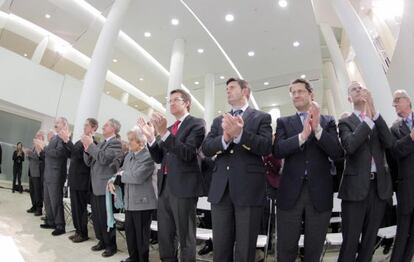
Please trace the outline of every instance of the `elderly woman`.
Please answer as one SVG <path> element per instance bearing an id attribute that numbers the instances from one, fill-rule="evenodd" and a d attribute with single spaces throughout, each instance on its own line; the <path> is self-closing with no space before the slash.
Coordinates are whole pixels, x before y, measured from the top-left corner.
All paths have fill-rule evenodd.
<path id="1" fill-rule="evenodd" d="M 121 170 L 117 175 L 121 177 L 121 182 L 124 183 L 125 230 L 129 257 L 123 261 L 130 262 L 136 262 L 149 261 L 149 241 L 150 235 L 151 213 L 157 206 L 157 200 L 155 191 L 152 182 L 155 165 L 146 146 L 147 141 L 140 128 L 136 127 L 128 132 L 129 152 L 125 157 Z M 114 182 L 110 181 L 108 185 L 109 189 L 113 194 L 115 190 Z"/>

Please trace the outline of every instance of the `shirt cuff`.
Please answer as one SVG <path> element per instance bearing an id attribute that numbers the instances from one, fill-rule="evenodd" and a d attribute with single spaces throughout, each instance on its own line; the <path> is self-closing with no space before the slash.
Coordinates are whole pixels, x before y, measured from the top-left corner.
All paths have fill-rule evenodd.
<path id="1" fill-rule="evenodd" d="M 167 129 L 167 131 L 161 138 L 163 142 L 164 140 L 164 143 L 170 134 L 170 133 Z"/>
<path id="2" fill-rule="evenodd" d="M 365 117 L 364 122 L 367 123 L 371 130 L 372 129 L 373 129 L 375 125 L 375 124 L 372 119 L 371 119 L 367 117 Z"/>
<path id="3" fill-rule="evenodd" d="M 375 121 L 380 117 L 378 116 L 380 115 L 378 111 L 373 118 L 373 121 Z"/>
<path id="4" fill-rule="evenodd" d="M 156 140 L 155 136 L 154 139 L 148 143 L 148 146 L 151 147 L 153 146 L 156 141 Z"/>
<path id="5" fill-rule="evenodd" d="M 316 136 L 317 140 L 320 140 L 322 133 L 323 130 L 321 126 L 320 125 L 319 123 L 317 129 L 315 133 L 315 138 Z"/>
<path id="6" fill-rule="evenodd" d="M 227 150 L 228 147 L 230 143 L 226 143 L 224 139 L 224 136 L 222 136 L 222 140 L 221 138 L 223 149 L 226 150 Z"/>
<path id="7" fill-rule="evenodd" d="M 243 132 L 243 130 L 241 130 L 241 133 L 235 138 L 233 140 L 234 143 L 239 144 L 240 143 Z"/>
<path id="8" fill-rule="evenodd" d="M 306 140 L 303 139 L 301 135 L 301 132 L 298 136 L 299 142 L 299 147 L 300 147 L 304 144 Z"/>

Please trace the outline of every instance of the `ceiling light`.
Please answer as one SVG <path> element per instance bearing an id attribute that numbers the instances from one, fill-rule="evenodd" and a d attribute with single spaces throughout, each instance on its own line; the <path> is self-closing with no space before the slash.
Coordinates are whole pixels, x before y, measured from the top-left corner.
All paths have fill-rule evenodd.
<path id="1" fill-rule="evenodd" d="M 197 85 L 200 83 L 197 81 L 195 81 L 194 84 Z"/>
<path id="2" fill-rule="evenodd" d="M 145 32 L 144 35 L 144 37 L 148 38 L 151 37 L 151 33 L 149 32 Z"/>
<path id="3" fill-rule="evenodd" d="M 251 57 L 255 55 L 255 52 L 253 51 L 249 51 L 248 53 L 248 57 L 249 56 Z"/>
<path id="4" fill-rule="evenodd" d="M 300 78 L 305 79 L 306 77 L 305 73 L 304 75 L 303 73 L 300 77 Z"/>
<path id="5" fill-rule="evenodd" d="M 109 91 L 105 91 L 107 92 L 105 93 L 109 95 L 111 93 Z"/>
<path id="6" fill-rule="evenodd" d="M 298 41 L 294 41 L 296 42 L 293 42 L 293 46 L 296 47 L 300 46 L 300 43 Z"/>
<path id="7" fill-rule="evenodd" d="M 220 110 L 217 112 L 220 114 L 223 112 Z"/>
<path id="8" fill-rule="evenodd" d="M 204 53 L 204 49 L 199 48 L 197 51 L 197 52 L 201 54 Z"/>
<path id="9" fill-rule="evenodd" d="M 51 15 L 49 14 L 45 14 L 45 18 L 47 19 L 50 19 L 51 17 Z"/>
<path id="10" fill-rule="evenodd" d="M 286 0 L 279 0 L 278 2 L 279 6 L 283 8 L 287 7 L 287 3 L 288 4 Z"/>
<path id="11" fill-rule="evenodd" d="M 26 57 L 29 55 L 26 53 L 23 54 L 25 58 Z"/>
<path id="12" fill-rule="evenodd" d="M 267 82 L 264 82 L 264 84 L 265 86 L 269 85 L 269 82 L 265 81 Z"/>
<path id="13" fill-rule="evenodd" d="M 137 108 L 139 106 L 137 105 L 133 105 Z"/>
<path id="14" fill-rule="evenodd" d="M 221 79 L 225 79 L 225 77 L 223 76 L 218 77 Z"/>
<path id="15" fill-rule="evenodd" d="M 145 80 L 143 78 L 139 78 L 140 82 L 141 81 Z"/>
<path id="16" fill-rule="evenodd" d="M 111 60 L 115 63 L 117 63 L 119 61 L 116 59 Z"/>
<path id="17" fill-rule="evenodd" d="M 232 22 L 234 20 L 234 16 L 232 14 L 228 14 L 225 16 L 225 20 L 228 22 Z"/>
<path id="18" fill-rule="evenodd" d="M 175 18 L 174 18 L 172 19 L 171 20 L 171 24 L 175 26 L 179 25 L 179 20 Z"/>

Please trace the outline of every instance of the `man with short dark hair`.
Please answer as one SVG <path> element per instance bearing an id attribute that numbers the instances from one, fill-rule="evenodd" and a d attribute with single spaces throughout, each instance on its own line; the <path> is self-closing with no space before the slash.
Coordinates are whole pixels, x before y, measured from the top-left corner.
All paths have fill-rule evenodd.
<path id="1" fill-rule="evenodd" d="M 254 261 L 255 257 L 256 243 L 260 228 L 260 222 L 265 201 L 265 170 L 262 157 L 271 153 L 272 137 L 271 119 L 270 115 L 249 107 L 248 103 L 250 95 L 250 89 L 246 80 L 231 78 L 226 83 L 227 101 L 233 110 L 214 119 L 211 130 L 203 143 L 202 150 L 206 157 L 216 156 L 208 198 L 212 205 L 213 245 L 214 249 L 213 256 L 214 261 L 227 262 L 233 261 L 242 262 Z"/>
<path id="2" fill-rule="evenodd" d="M 102 254 L 103 257 L 109 257 L 113 255 L 117 252 L 116 237 L 116 233 L 115 228 L 110 228 L 108 231 L 107 222 L 106 202 L 105 197 L 107 182 L 116 172 L 113 162 L 117 155 L 119 155 L 122 149 L 120 140 L 116 138 L 119 133 L 121 126 L 119 122 L 115 119 L 109 119 L 102 127 L 102 132 L 104 139 L 99 144 L 95 145 L 93 140 L 92 133 L 82 135 L 81 139 L 84 149 L 84 160 L 86 165 L 90 167 L 91 171 L 91 176 L 92 190 L 91 201 L 92 217 L 95 234 L 99 242 L 91 248 L 94 251 L 106 250 Z"/>
<path id="3" fill-rule="evenodd" d="M 200 147 L 205 135 L 205 123 L 202 119 L 191 116 L 189 112 L 191 105 L 191 95 L 181 89 L 176 89 L 170 92 L 169 99 L 170 111 L 177 121 L 167 129 L 167 121 L 164 115 L 160 113 L 154 113 L 149 125 L 141 118 L 138 122 L 148 140 L 148 146 L 152 159 L 157 163 L 162 163 L 158 179 L 158 189 L 159 193 L 157 214 L 158 224 L 158 236 L 160 256 L 161 261 L 178 261 L 177 254 L 177 241 L 180 248 L 180 261 L 196 261 L 196 208 L 198 197 L 201 192 L 201 173 L 198 163 L 197 152 Z M 154 128 L 160 136 L 160 140 L 156 141 L 154 134 Z"/>
<path id="4" fill-rule="evenodd" d="M 79 140 L 74 144 L 70 141 L 70 132 L 62 132 L 58 135 L 63 141 L 65 146 L 70 153 L 70 163 L 68 181 L 70 191 L 71 207 L 72 219 L 75 229 L 75 234 L 70 236 L 69 239 L 76 243 L 82 242 L 88 240 L 88 228 L 87 226 L 88 222 L 87 203 L 89 202 L 90 194 L 90 188 L 91 184 L 90 179 L 90 168 L 85 163 L 83 158 L 84 152 L 84 147 L 81 140 Z M 96 119 L 92 118 L 87 118 L 84 124 L 84 135 L 93 135 L 98 127 L 98 123 Z"/>
<path id="5" fill-rule="evenodd" d="M 331 215 L 333 196 L 332 176 L 330 171 L 331 167 L 330 159 L 339 158 L 343 153 L 338 139 L 335 121 L 332 116 L 321 115 L 319 105 L 315 102 L 313 90 L 309 83 L 303 79 L 294 80 L 289 88 L 292 101 L 297 111 L 295 115 L 278 118 L 273 152 L 276 157 L 285 159 L 279 187 L 277 201 L 277 235 L 278 243 L 277 247 L 278 261 L 285 261 L 290 262 L 295 261 L 298 253 L 298 243 L 301 233 L 303 223 L 304 226 L 304 261 L 319 261 L 322 251 Z"/>

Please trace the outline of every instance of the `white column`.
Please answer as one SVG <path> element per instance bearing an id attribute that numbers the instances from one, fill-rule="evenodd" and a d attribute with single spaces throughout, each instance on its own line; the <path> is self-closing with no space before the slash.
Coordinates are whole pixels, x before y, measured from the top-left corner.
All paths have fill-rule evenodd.
<path id="1" fill-rule="evenodd" d="M 352 110 L 352 109 L 349 103 L 346 103 L 347 94 L 347 90 L 350 83 L 350 80 L 347 71 L 345 62 L 342 54 L 338 44 L 336 38 L 330 25 L 323 23 L 320 24 L 321 31 L 326 43 L 332 60 L 331 65 L 333 65 L 333 72 L 337 80 L 337 84 L 339 84 L 339 94 L 341 98 L 345 98 L 345 103 L 341 102 L 338 106 L 340 106 L 340 111 L 348 111 Z"/>
<path id="2" fill-rule="evenodd" d="M 147 107 L 149 108 L 147 109 L 145 114 L 149 117 L 147 118 L 150 119 L 154 111 L 155 110 L 151 107 Z"/>
<path id="3" fill-rule="evenodd" d="M 334 99 L 333 98 L 331 89 L 325 89 L 325 97 L 327 102 L 328 110 L 331 115 L 335 116 L 336 119 L 338 119 L 337 111 L 336 111 Z"/>
<path id="4" fill-rule="evenodd" d="M 128 105 L 129 95 L 129 93 L 125 92 L 124 91 L 121 95 L 121 102 L 124 104 Z"/>
<path id="5" fill-rule="evenodd" d="M 371 91 L 375 102 L 376 108 L 381 114 L 387 123 L 391 125 L 395 117 L 394 111 L 392 107 L 392 96 L 391 89 L 384 71 L 383 70 L 381 61 L 370 37 L 365 27 L 349 0 L 332 0 L 332 3 L 337 15 L 343 26 L 349 38 L 356 55 L 356 59 L 367 86 Z"/>
<path id="6" fill-rule="evenodd" d="M 42 40 L 37 46 L 35 50 L 31 59 L 34 63 L 40 64 L 40 63 L 47 48 L 49 40 L 49 37 L 47 36 L 42 39 Z"/>
<path id="7" fill-rule="evenodd" d="M 116 0 L 113 5 L 110 11 L 107 19 L 102 29 L 93 52 L 90 65 L 86 74 L 81 94 L 75 122 L 74 139 L 75 142 L 81 136 L 85 119 L 89 117 L 97 117 L 106 75 L 109 65 L 113 55 L 115 43 L 117 40 L 121 25 L 130 4 L 130 0 Z"/>
<path id="8" fill-rule="evenodd" d="M 182 81 L 183 77 L 184 59 L 185 45 L 185 41 L 182 39 L 176 39 L 173 45 L 170 63 L 170 71 L 169 69 L 170 74 L 168 82 L 167 97 L 168 97 L 170 92 L 175 89 L 181 88 Z M 167 119 L 172 122 L 173 118 L 170 113 L 170 109 L 168 104 L 166 105 L 167 111 Z"/>
<path id="9" fill-rule="evenodd" d="M 212 122 L 214 118 L 215 98 L 215 80 L 214 75 L 209 73 L 210 74 L 206 74 L 205 79 L 204 106 L 205 110 L 204 113 L 204 117 L 206 124 L 206 131 L 208 132 L 210 129 Z"/>
<path id="10" fill-rule="evenodd" d="M 330 89 L 335 103 L 335 111 L 339 114 L 340 114 L 345 111 L 350 111 L 351 109 L 350 104 L 347 100 L 347 93 L 343 92 L 344 91 L 343 89 L 339 87 L 339 85 L 332 62 L 328 61 L 323 64 L 325 74 L 327 78 L 326 81 L 326 87 Z M 338 117 L 338 114 L 334 116 Z"/>

